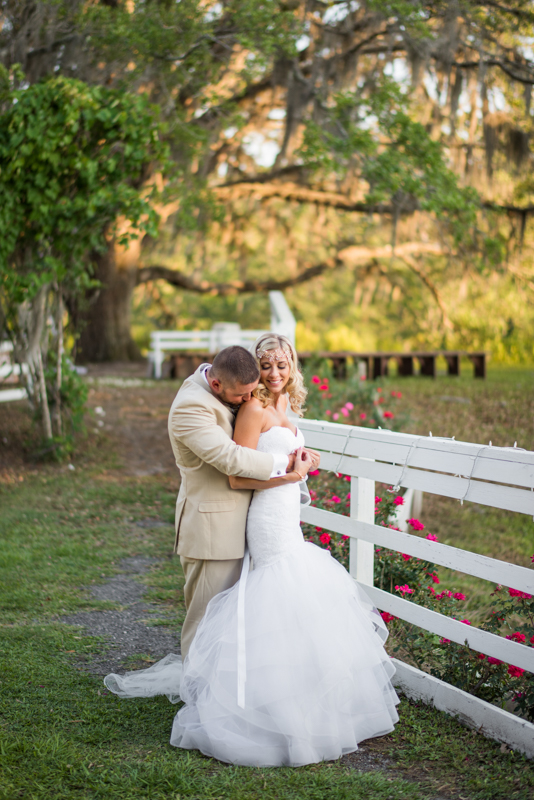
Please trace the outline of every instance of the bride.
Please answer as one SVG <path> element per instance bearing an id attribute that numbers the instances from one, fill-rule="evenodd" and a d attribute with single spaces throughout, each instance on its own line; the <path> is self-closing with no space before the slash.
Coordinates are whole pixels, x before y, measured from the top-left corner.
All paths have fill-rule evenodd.
<path id="1" fill-rule="evenodd" d="M 254 766 L 298 766 L 333 759 L 357 750 L 359 741 L 389 733 L 398 719 L 396 708 L 398 699 L 390 681 L 395 669 L 383 647 L 388 632 L 371 602 L 329 552 L 303 540 L 300 524 L 300 489 L 293 479 L 267 490 L 261 482 L 235 476 L 229 480 L 233 489 L 255 489 L 247 517 L 247 549 L 239 582 L 211 600 L 182 667 L 180 659 L 172 654 L 146 670 L 106 677 L 105 685 L 122 697 L 167 694 L 172 702 L 184 701 L 173 722 L 171 745 L 196 750 L 225 762 Z M 295 468 L 304 480 L 312 462 L 304 448 L 304 437 L 292 420 L 299 417 L 306 394 L 293 345 L 286 337 L 266 333 L 253 346 L 262 377 L 252 399 L 240 407 L 233 436 L 238 445 L 276 454 L 297 452 Z"/>

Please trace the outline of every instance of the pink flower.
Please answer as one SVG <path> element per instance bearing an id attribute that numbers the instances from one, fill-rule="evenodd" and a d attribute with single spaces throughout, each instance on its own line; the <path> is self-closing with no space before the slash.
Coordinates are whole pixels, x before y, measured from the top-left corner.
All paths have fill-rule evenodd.
<path id="1" fill-rule="evenodd" d="M 531 562 L 534 562 L 534 555 L 532 555 L 531 558 Z"/>
<path id="2" fill-rule="evenodd" d="M 405 585 L 401 586 L 396 585 L 395 588 L 398 592 L 404 595 L 405 594 L 411 594 L 415 591 L 414 590 L 410 588 L 406 583 Z"/>
<path id="3" fill-rule="evenodd" d="M 360 420 L 364 421 L 367 417 L 366 413 L 365 412 L 361 412 L 359 416 Z"/>
<path id="4" fill-rule="evenodd" d="M 386 624 L 396 619 L 396 617 L 388 612 L 382 611 L 384 612 L 380 612 L 382 618 Z"/>
<path id="5" fill-rule="evenodd" d="M 354 408 L 354 406 L 352 402 L 347 402 L 344 407 L 350 411 L 352 411 Z"/>
<path id="6" fill-rule="evenodd" d="M 382 392 L 382 388 L 380 387 L 378 387 L 377 390 L 378 393 Z"/>
<path id="7" fill-rule="evenodd" d="M 315 375 L 311 377 L 311 382 L 315 384 L 320 384 L 321 382 L 321 380 L 319 376 Z"/>
<path id="8" fill-rule="evenodd" d="M 329 389 L 328 385 L 324 384 L 319 387 L 319 391 L 328 391 Z"/>
<path id="9" fill-rule="evenodd" d="M 325 412 L 326 415 L 330 416 L 332 413 L 330 409 L 327 409 Z"/>
<path id="10" fill-rule="evenodd" d="M 525 671 L 524 669 L 512 665 L 508 665 L 508 674 L 513 677 L 521 677 Z"/>
<path id="11" fill-rule="evenodd" d="M 513 634 L 509 635 L 506 636 L 506 639 L 514 641 L 521 643 L 524 643 L 526 640 L 526 635 L 519 632 L 514 632 Z"/>
<path id="12" fill-rule="evenodd" d="M 432 581 L 437 584 L 441 583 L 437 575 L 433 573 L 428 573 L 429 577 L 431 577 Z"/>
<path id="13" fill-rule="evenodd" d="M 408 561 L 410 560 L 410 556 L 405 554 L 401 554 L 403 560 Z"/>
<path id="14" fill-rule="evenodd" d="M 450 640 L 445 638 L 441 638 L 440 640 L 440 644 L 449 644 L 450 642 Z"/>
<path id="15" fill-rule="evenodd" d="M 531 636 L 530 642 L 534 647 L 534 635 L 532 638 Z"/>
<path id="16" fill-rule="evenodd" d="M 533 596 L 529 594 L 528 593 L 517 590 L 510 588 L 509 587 L 508 592 L 511 597 L 515 597 L 523 599 L 529 599 Z"/>
<path id="17" fill-rule="evenodd" d="M 466 596 L 463 594 L 459 592 L 455 593 L 453 595 L 454 598 L 461 601 L 466 600 Z"/>
<path id="18" fill-rule="evenodd" d="M 351 478 L 351 476 L 350 475 L 346 475 L 345 477 L 344 475 L 344 480 L 350 482 Z"/>
<path id="19" fill-rule="evenodd" d="M 486 656 L 484 654 L 480 653 L 475 657 L 480 660 L 485 660 Z"/>
<path id="20" fill-rule="evenodd" d="M 341 503 L 341 499 L 339 496 L 335 495 L 333 495 L 330 501 L 336 504 Z"/>
<path id="21" fill-rule="evenodd" d="M 489 664 L 495 665 L 499 665 L 503 663 L 502 661 L 494 657 L 492 657 L 488 656 L 487 660 Z"/>
<path id="22" fill-rule="evenodd" d="M 388 419 L 392 419 L 394 416 L 394 414 L 393 413 L 389 411 L 385 411 L 384 414 L 384 418 Z"/>
<path id="23" fill-rule="evenodd" d="M 342 535 L 342 540 L 345 541 L 349 540 L 350 538 L 350 537 L 346 535 Z"/>
<path id="24" fill-rule="evenodd" d="M 375 506 L 378 503 L 382 502 L 382 498 L 381 498 L 377 496 L 375 496 Z"/>
<path id="25" fill-rule="evenodd" d="M 463 623 L 469 625 L 471 625 L 470 621 L 466 619 L 460 621 Z"/>
<path id="26" fill-rule="evenodd" d="M 427 588 L 432 595 L 435 595 L 435 591 L 433 587 L 432 586 L 428 586 Z"/>
<path id="27" fill-rule="evenodd" d="M 365 381 L 366 380 L 366 376 L 362 375 L 364 376 L 360 376 L 360 379 L 361 381 Z"/>
<path id="28" fill-rule="evenodd" d="M 311 476 L 315 476 L 319 475 L 320 471 L 319 469 L 314 469 L 316 470 L 312 470 L 307 473 Z"/>
<path id="29" fill-rule="evenodd" d="M 349 410 L 345 407 L 344 407 L 340 409 L 342 415 L 346 418 L 349 416 Z"/>
<path id="30" fill-rule="evenodd" d="M 425 525 L 418 520 L 414 518 L 407 520 L 408 524 L 410 524 L 414 529 L 415 530 L 423 530 Z"/>
<path id="31" fill-rule="evenodd" d="M 394 505 L 399 506 L 404 505 L 404 500 L 402 496 L 396 496 L 394 499 Z"/>
<path id="32" fill-rule="evenodd" d="M 316 532 L 322 532 L 323 529 L 321 527 L 317 527 L 315 528 Z"/>
<path id="33" fill-rule="evenodd" d="M 350 500 L 351 496 L 351 495 L 350 491 L 348 494 L 347 492 L 347 498 L 345 499 Z"/>
<path id="34" fill-rule="evenodd" d="M 437 536 L 433 534 L 429 533 L 428 535 L 427 533 L 426 539 L 432 541 L 438 541 Z"/>
<path id="35" fill-rule="evenodd" d="M 331 535 L 325 532 L 320 535 L 319 539 L 321 543 L 326 544 L 328 544 L 331 540 Z"/>
<path id="36" fill-rule="evenodd" d="M 336 421 L 339 419 L 339 412 L 338 414 L 337 412 L 332 415 L 333 420 Z"/>
<path id="37" fill-rule="evenodd" d="M 317 493 L 313 489 L 309 489 L 310 496 L 312 500 L 318 499 L 317 498 Z"/>

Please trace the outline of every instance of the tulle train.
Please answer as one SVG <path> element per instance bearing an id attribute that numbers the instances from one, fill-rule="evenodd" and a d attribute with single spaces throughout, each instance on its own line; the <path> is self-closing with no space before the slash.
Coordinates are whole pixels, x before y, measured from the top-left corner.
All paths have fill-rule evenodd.
<path id="1" fill-rule="evenodd" d="M 212 599 L 186 659 L 179 692 L 185 706 L 176 713 L 170 743 L 178 747 L 197 750 L 228 763 L 259 766 L 302 765 L 336 758 L 356 750 L 360 741 L 390 732 L 398 718 L 395 706 L 399 701 L 390 681 L 395 670 L 382 645 L 388 633 L 379 614 L 346 572 L 325 550 L 305 542 L 273 564 L 252 571 L 247 577 L 245 602 L 246 662 L 245 707 L 240 709 L 237 700 L 237 607 L 238 585 Z"/>

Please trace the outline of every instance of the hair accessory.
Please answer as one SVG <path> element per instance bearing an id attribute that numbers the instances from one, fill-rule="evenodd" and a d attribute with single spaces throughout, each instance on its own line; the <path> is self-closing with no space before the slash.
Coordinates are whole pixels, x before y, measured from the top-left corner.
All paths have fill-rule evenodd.
<path id="1" fill-rule="evenodd" d="M 262 349 L 256 352 L 256 355 L 259 360 L 265 359 L 266 360 L 273 364 L 277 361 L 285 360 L 292 361 L 292 354 L 290 350 L 286 350 L 282 348 L 273 349 Z"/>

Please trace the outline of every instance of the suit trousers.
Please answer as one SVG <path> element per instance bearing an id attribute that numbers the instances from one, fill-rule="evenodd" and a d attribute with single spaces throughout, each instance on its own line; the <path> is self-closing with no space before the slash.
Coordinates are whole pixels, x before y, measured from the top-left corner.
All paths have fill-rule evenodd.
<path id="1" fill-rule="evenodd" d="M 205 613 L 207 605 L 212 598 L 221 592 L 233 586 L 239 580 L 243 559 L 215 560 L 207 560 L 190 558 L 185 556 L 180 556 L 181 563 L 185 578 L 184 594 L 186 609 L 186 617 L 183 624 L 181 634 L 181 649 L 182 661 L 184 660 L 189 650 L 199 624 Z"/>

